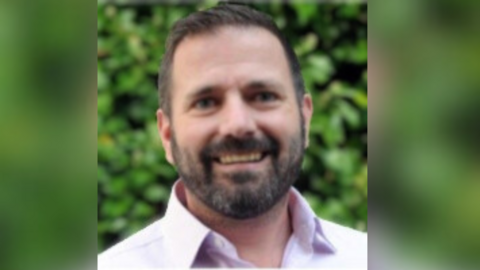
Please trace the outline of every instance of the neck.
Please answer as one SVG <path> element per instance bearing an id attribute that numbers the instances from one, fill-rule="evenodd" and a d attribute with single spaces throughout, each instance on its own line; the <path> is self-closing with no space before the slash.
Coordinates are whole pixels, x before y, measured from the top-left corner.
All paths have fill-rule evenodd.
<path id="1" fill-rule="evenodd" d="M 239 257 L 254 264 L 256 267 L 280 268 L 282 262 L 284 249 L 292 232 L 288 208 L 288 193 L 269 211 L 255 218 L 243 220 L 239 220 L 226 217 L 212 210 L 200 201 L 185 188 L 187 207 L 190 212 L 211 229 L 222 235 L 226 238 L 236 247 Z"/>

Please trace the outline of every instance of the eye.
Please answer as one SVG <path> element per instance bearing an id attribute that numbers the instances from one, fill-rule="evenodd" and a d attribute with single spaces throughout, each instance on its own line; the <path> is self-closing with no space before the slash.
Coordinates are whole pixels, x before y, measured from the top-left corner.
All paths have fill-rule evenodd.
<path id="1" fill-rule="evenodd" d="M 212 98 L 205 98 L 198 100 L 194 103 L 194 107 L 195 109 L 204 110 L 209 109 L 217 105 L 217 102 Z"/>
<path id="2" fill-rule="evenodd" d="M 270 102 L 275 101 L 277 100 L 277 96 L 275 94 L 268 92 L 261 92 L 257 94 L 253 97 L 253 99 L 254 101 L 259 102 Z"/>

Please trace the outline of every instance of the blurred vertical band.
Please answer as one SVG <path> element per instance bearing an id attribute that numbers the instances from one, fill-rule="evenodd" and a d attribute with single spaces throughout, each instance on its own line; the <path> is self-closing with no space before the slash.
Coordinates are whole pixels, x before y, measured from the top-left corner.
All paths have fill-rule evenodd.
<path id="1" fill-rule="evenodd" d="M 371 180 L 370 218 L 370 263 L 382 269 L 478 269 L 480 262 L 480 180 L 480 75 L 480 3 L 473 1 L 408 1 L 376 1 L 372 6 L 369 29 L 370 49 L 370 89 L 373 99 L 370 113 L 372 162 L 373 176 Z"/>
<path id="2" fill-rule="evenodd" d="M 96 250 L 95 232 L 95 154 L 96 144 L 94 140 L 95 120 L 93 111 L 96 106 L 95 91 L 95 74 L 93 70 L 95 25 L 93 3 L 74 1 L 41 0 L 37 1 L 1 1 L 0 6 L 0 242 L 0 269 L 93 269 Z"/>

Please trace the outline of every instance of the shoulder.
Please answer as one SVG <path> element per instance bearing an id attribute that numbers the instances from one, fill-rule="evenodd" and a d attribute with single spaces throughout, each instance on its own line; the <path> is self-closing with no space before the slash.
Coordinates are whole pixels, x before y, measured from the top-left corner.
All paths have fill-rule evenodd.
<path id="1" fill-rule="evenodd" d="M 323 230 L 324 234 L 327 238 L 337 250 L 337 251 L 342 253 L 351 251 L 357 253 L 364 253 L 366 256 L 368 245 L 368 238 L 366 233 L 355 230 L 323 219 L 317 218 L 317 220 Z"/>
<path id="2" fill-rule="evenodd" d="M 103 269 L 128 268 L 133 266 L 138 267 L 143 267 L 148 268 L 151 262 L 157 265 L 162 265 L 161 260 L 165 259 L 158 255 L 159 254 L 163 254 L 164 246 L 164 235 L 162 231 L 162 220 L 159 220 L 105 251 L 98 256 L 98 269 Z M 151 256 L 153 251 L 157 254 L 156 256 Z"/>

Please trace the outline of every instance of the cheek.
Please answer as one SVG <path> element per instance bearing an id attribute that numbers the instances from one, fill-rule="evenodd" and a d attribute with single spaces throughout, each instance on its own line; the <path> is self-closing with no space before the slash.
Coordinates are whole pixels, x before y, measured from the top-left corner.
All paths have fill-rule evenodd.
<path id="1" fill-rule="evenodd" d="M 181 121 L 177 122 L 175 128 L 175 133 L 178 144 L 180 148 L 185 148 L 197 152 L 201 150 L 208 143 L 210 138 L 214 131 L 214 125 L 208 121 L 196 119 L 197 120 Z"/>
<path id="2" fill-rule="evenodd" d="M 300 114 L 296 111 L 289 110 L 281 113 L 277 112 L 277 113 L 266 114 L 259 123 L 262 129 L 270 135 L 279 140 L 281 144 L 288 144 L 293 136 L 298 136 L 300 133 Z"/>

